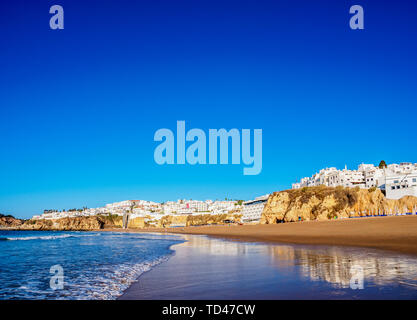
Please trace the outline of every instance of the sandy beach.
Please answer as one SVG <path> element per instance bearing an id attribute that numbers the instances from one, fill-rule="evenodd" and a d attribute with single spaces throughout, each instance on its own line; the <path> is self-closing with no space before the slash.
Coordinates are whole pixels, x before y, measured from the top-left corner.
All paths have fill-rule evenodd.
<path id="1" fill-rule="evenodd" d="M 199 235 L 204 235 L 244 241 L 324 245 L 364 247 L 381 249 L 404 253 L 408 254 L 417 255 L 417 216 L 390 216 L 386 217 L 371 217 L 340 220 L 324 221 L 316 221 L 289 223 L 269 225 L 241 225 L 219 226 L 207 226 L 176 228 L 130 230 L 138 232 L 162 232 Z"/>

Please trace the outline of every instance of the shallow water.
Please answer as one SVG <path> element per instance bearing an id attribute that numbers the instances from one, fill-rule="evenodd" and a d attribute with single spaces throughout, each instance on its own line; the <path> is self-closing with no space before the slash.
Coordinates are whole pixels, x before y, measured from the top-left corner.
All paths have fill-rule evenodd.
<path id="1" fill-rule="evenodd" d="M 144 272 L 164 261 L 172 254 L 171 245 L 183 241 L 177 236 L 161 236 L 149 234 L 142 234 L 99 232 L 58 232 L 0 231 L 0 299 L 116 299 L 133 282 Z M 55 273 L 50 273 L 51 267 L 56 265 L 61 266 L 63 271 L 64 288 L 57 290 L 51 289 L 50 282 Z"/>

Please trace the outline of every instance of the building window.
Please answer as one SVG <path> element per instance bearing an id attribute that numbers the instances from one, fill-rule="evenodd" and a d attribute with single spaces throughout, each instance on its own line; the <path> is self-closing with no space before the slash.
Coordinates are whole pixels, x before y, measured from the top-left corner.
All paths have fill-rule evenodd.
<path id="1" fill-rule="evenodd" d="M 415 177 L 414 179 L 413 177 L 412 182 L 417 182 L 417 179 Z"/>

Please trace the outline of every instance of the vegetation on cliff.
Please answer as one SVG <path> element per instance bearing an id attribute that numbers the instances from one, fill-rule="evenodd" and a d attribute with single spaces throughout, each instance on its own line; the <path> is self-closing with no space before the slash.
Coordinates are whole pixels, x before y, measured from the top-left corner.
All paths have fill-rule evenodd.
<path id="1" fill-rule="evenodd" d="M 11 215 L 5 215 L 0 213 L 0 218 L 15 218 Z"/>
<path id="2" fill-rule="evenodd" d="M 387 165 L 385 161 L 383 160 L 381 160 L 378 167 L 381 169 L 386 168 L 387 168 Z"/>

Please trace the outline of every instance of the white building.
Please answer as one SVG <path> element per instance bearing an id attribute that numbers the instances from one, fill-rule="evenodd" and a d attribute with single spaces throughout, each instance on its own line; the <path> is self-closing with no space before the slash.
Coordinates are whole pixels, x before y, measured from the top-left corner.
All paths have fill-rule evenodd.
<path id="1" fill-rule="evenodd" d="M 365 186 L 366 188 L 377 187 L 383 190 L 385 190 L 385 173 L 386 169 L 382 169 L 369 164 L 362 164 L 358 167 L 358 171 L 359 171 L 363 172 L 364 176 Z"/>
<path id="2" fill-rule="evenodd" d="M 385 183 L 386 197 L 389 199 L 399 199 L 405 196 L 417 196 L 417 169 L 411 168 L 407 170 L 401 170 L 392 171 L 387 169 L 387 174 L 385 178 Z"/>
<path id="3" fill-rule="evenodd" d="M 247 201 L 243 203 L 242 218 L 242 222 L 259 222 L 260 219 L 264 208 L 267 202 L 269 195 L 265 195 L 256 198 L 253 200 Z"/>
<path id="4" fill-rule="evenodd" d="M 180 214 L 184 215 L 203 214 L 220 214 L 239 211 L 242 206 L 237 205 L 237 201 L 216 201 L 208 200 L 204 201 L 192 200 L 188 200 L 168 201 L 163 204 L 144 200 L 128 200 L 107 204 L 103 207 L 86 209 L 75 211 L 62 212 L 54 211 L 47 211 L 39 216 L 34 216 L 35 219 L 58 219 L 66 217 L 86 216 L 107 215 L 116 215 L 123 216 L 127 213 L 131 214 L 137 217 L 144 217 L 146 216 L 159 218 L 160 216 L 167 215 L 173 215 Z"/>
<path id="5" fill-rule="evenodd" d="M 129 209 L 139 204 L 140 202 L 140 200 L 124 200 L 126 201 L 117 202 L 109 204 L 106 204 L 106 208 L 111 209 L 116 209 L 114 208 L 123 209 Z"/>
<path id="6" fill-rule="evenodd" d="M 207 203 L 202 201 L 191 200 L 186 202 L 186 207 L 190 209 L 192 209 L 193 212 L 207 212 L 208 210 L 208 205 Z"/>
<path id="7" fill-rule="evenodd" d="M 404 196 L 408 195 L 413 196 L 417 196 L 417 163 L 411 163 L 405 162 L 398 164 L 391 164 L 384 168 L 380 168 L 370 164 L 360 164 L 357 170 L 349 170 L 345 167 L 342 171 L 335 168 L 330 168 L 322 169 L 311 177 L 302 178 L 299 183 L 294 183 L 291 188 L 296 189 L 306 187 L 323 185 L 331 187 L 341 186 L 348 187 L 370 188 L 375 187 L 385 191 L 387 199 L 399 199 Z"/>
<path id="8" fill-rule="evenodd" d="M 145 209 L 140 207 L 136 208 L 133 208 L 132 213 L 133 214 L 137 217 L 143 217 L 151 214 L 151 211 Z"/>
<path id="9" fill-rule="evenodd" d="M 177 214 L 182 215 L 190 215 L 194 213 L 195 211 L 195 210 L 188 208 L 182 208 L 178 210 L 177 213 Z"/>

